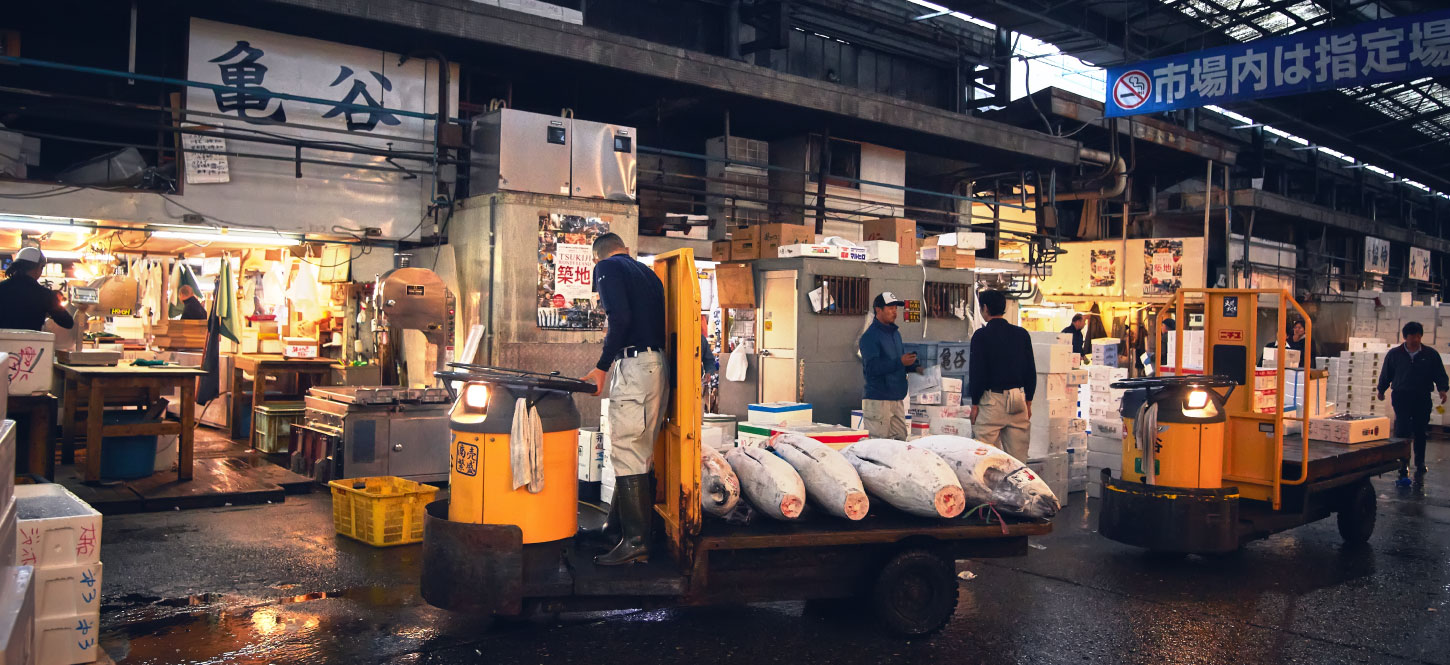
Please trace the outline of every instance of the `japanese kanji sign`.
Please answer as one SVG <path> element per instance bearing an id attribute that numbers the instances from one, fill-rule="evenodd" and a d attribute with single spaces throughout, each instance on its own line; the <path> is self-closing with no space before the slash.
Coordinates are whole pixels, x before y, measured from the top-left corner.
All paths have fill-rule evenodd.
<path id="1" fill-rule="evenodd" d="M 1272 97 L 1396 80 L 1409 80 L 1450 74 L 1450 10 L 1366 22 L 1347 27 L 1308 31 L 1107 68 L 1108 85 L 1105 115 L 1111 117 L 1165 111 L 1248 99 Z"/>
<path id="2" fill-rule="evenodd" d="M 1410 280 L 1431 281 L 1430 251 L 1427 249 L 1412 247 L 1409 250 L 1409 265 L 1408 276 Z"/>
<path id="3" fill-rule="evenodd" d="M 557 244 L 555 256 L 555 292 L 567 302 L 579 299 L 590 299 L 593 295 L 593 262 L 591 246 L 580 244 Z"/>

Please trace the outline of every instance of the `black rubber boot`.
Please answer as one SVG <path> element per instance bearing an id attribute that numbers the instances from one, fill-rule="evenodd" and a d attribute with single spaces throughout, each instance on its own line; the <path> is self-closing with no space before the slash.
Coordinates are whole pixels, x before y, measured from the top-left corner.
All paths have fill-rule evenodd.
<path id="1" fill-rule="evenodd" d="M 611 551 L 595 558 L 596 564 L 604 566 L 621 565 L 638 561 L 647 562 L 651 526 L 653 495 L 649 491 L 650 473 L 617 477 L 613 502 L 619 509 L 621 540 Z"/>

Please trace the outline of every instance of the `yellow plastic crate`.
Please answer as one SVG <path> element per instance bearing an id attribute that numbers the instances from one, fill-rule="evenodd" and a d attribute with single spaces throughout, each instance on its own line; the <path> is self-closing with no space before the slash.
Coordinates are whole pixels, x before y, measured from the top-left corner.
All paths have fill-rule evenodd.
<path id="1" fill-rule="evenodd" d="M 378 547 L 421 542 L 423 535 L 425 506 L 433 500 L 438 488 L 396 477 L 383 476 L 354 478 L 330 481 L 335 529 L 337 533 Z M 360 488 L 353 487 L 360 483 L 364 485 Z"/>

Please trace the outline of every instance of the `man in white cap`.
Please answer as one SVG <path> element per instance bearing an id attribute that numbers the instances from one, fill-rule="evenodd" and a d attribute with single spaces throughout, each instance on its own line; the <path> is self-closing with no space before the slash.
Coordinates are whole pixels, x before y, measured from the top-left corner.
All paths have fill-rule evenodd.
<path id="1" fill-rule="evenodd" d="M 906 374 L 919 368 L 916 353 L 906 353 L 897 325 L 898 307 L 906 305 L 904 301 L 888 290 L 876 296 L 873 303 L 874 319 L 858 340 L 865 381 L 865 392 L 863 402 L 863 415 L 866 428 L 872 438 L 906 440 L 909 434 L 905 419 L 905 401 L 908 391 Z"/>
<path id="2" fill-rule="evenodd" d="M 57 293 L 40 284 L 38 280 L 42 276 L 46 260 L 40 249 L 35 247 L 26 247 L 19 250 L 12 258 L 12 262 L 6 270 L 7 279 L 0 283 L 0 329 L 23 329 L 42 331 L 47 316 L 51 318 L 61 327 L 68 329 L 74 327 L 74 320 L 61 303 Z"/>

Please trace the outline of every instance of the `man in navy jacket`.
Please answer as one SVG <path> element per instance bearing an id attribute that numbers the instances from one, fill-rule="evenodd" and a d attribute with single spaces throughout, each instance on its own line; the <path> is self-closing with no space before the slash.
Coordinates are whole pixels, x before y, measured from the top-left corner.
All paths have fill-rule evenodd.
<path id="1" fill-rule="evenodd" d="M 1394 425 L 1395 434 L 1400 437 L 1413 438 L 1413 452 L 1418 476 L 1422 476 L 1427 470 L 1425 455 L 1427 434 L 1432 405 L 1430 393 L 1432 389 L 1437 390 L 1442 405 L 1446 402 L 1450 384 L 1444 365 L 1435 349 L 1422 345 L 1423 327 L 1419 322 L 1411 321 L 1404 325 L 1402 331 L 1405 342 L 1386 353 L 1381 375 L 1377 387 L 1380 400 L 1385 400 L 1386 389 L 1393 388 L 1391 399 L 1396 419 Z M 1401 468 L 1401 482 L 1408 482 L 1408 468 Z"/>
<path id="2" fill-rule="evenodd" d="M 859 339 L 865 386 L 863 413 L 866 428 L 872 438 L 906 440 L 909 434 L 905 419 L 905 400 L 908 393 L 906 373 L 919 369 L 916 353 L 906 353 L 897 324 L 898 308 L 906 303 L 890 292 L 884 292 L 874 297 L 873 308 L 875 318 Z"/>

